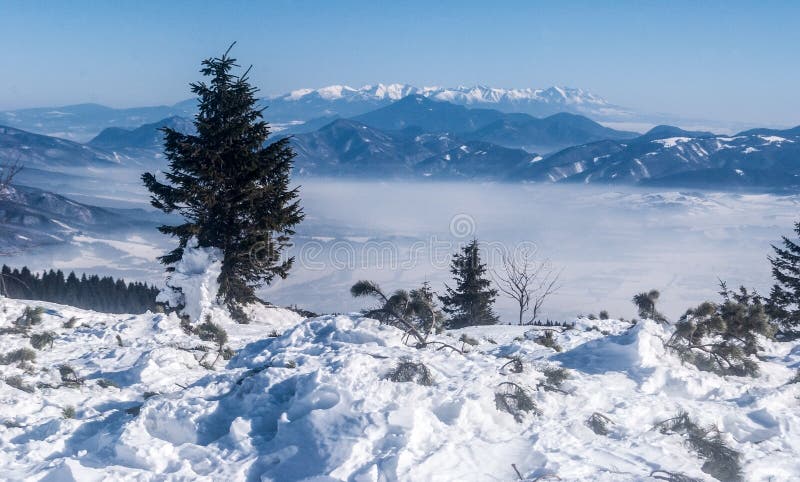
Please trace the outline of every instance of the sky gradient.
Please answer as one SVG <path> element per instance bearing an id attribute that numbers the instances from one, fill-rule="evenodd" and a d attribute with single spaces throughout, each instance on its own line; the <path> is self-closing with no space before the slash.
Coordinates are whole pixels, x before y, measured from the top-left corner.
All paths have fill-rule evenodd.
<path id="1" fill-rule="evenodd" d="M 525 1 L 486 2 L 456 1 L 418 2 L 333 1 L 207 2 L 172 1 L 102 2 L 77 0 L 68 2 L 0 0 L 0 40 L 5 49 L 0 57 L 0 110 L 90 102 L 120 107 L 175 103 L 190 96 L 187 83 L 197 79 L 200 60 L 221 53 L 234 40 L 239 42 L 233 53 L 244 64 L 253 64 L 252 81 L 267 94 L 277 94 L 298 88 L 340 84 L 358 86 L 377 82 L 451 86 L 481 84 L 502 87 L 543 87 L 558 85 L 586 88 L 616 104 L 651 113 L 670 113 L 688 117 L 776 125 L 800 125 L 800 64 L 797 60 L 797 47 L 800 43 L 800 1 L 610 1 L 603 5 L 595 1 L 549 2 Z"/>

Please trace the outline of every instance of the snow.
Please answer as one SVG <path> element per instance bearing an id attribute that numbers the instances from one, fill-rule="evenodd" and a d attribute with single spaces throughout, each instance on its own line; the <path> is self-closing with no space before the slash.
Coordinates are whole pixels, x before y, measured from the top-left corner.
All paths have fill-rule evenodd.
<path id="1" fill-rule="evenodd" d="M 778 136 L 769 136 L 759 135 L 758 137 L 762 139 L 766 144 L 781 143 L 786 142 L 793 143 L 794 141 Z"/>
<path id="2" fill-rule="evenodd" d="M 680 143 L 684 143 L 693 140 L 688 137 L 671 137 L 673 138 L 657 139 L 650 142 L 658 143 L 662 144 L 666 148 L 671 148 L 676 146 Z"/>
<path id="3" fill-rule="evenodd" d="M 545 327 L 505 325 L 470 327 L 431 337 L 463 351 L 408 346 L 401 331 L 355 313 L 303 319 L 292 311 L 261 305 L 247 307 L 252 323 L 237 325 L 215 299 L 220 263 L 219 250 L 189 247 L 168 280 L 163 300 L 182 305 L 195 324 L 207 316 L 226 330 L 235 356 L 204 369 L 214 346 L 183 330 L 177 314 L 112 315 L 52 304 L 0 298 L 0 329 L 8 329 L 27 305 L 44 307 L 43 321 L 31 332 L 54 331 L 54 347 L 40 350 L 30 366 L 0 365 L 0 379 L 18 376 L 34 390 L 28 392 L 0 382 L 0 472 L 5 480 L 99 481 L 104 480 L 419 481 L 517 481 L 513 463 L 529 482 L 551 473 L 566 481 L 646 481 L 653 470 L 677 471 L 702 480 L 713 480 L 701 471 L 702 461 L 683 444 L 682 438 L 652 430 L 654 424 L 684 410 L 704 425 L 717 424 L 729 445 L 741 453 L 746 480 L 792 480 L 800 471 L 800 384 L 788 384 L 800 362 L 800 342 L 764 342 L 760 378 L 722 377 L 685 365 L 663 346 L 672 328 L 652 321 L 575 319 L 574 328 L 554 330 L 561 353 L 535 343 Z M 496 407 L 495 393 L 504 381 L 524 386 L 542 413 L 517 419 Z M 421 362 L 432 372 L 434 386 L 392 382 L 386 376 L 399 361 Z M 546 369 L 561 366 L 571 373 L 559 392 L 537 389 Z M 11 331 L 0 335 L 0 354 L 29 346 L 29 334 Z M 594 434 L 584 422 L 596 411 L 613 420 L 608 437 Z M 80 386 L 62 386 L 57 368 L 66 362 L 86 381 Z M 520 374 L 503 367 L 513 356 L 524 364 Z M 74 419 L 62 416 L 68 406 L 77 409 Z M 478 341 L 475 346 L 459 341 L 464 334 Z M 78 319 L 72 328 L 63 327 L 65 320 Z M 103 389 L 100 380 L 114 382 Z"/>
<path id="4" fill-rule="evenodd" d="M 313 93 L 315 90 L 308 88 L 300 89 L 291 91 L 286 97 L 290 100 L 298 100 L 309 94 Z"/>
<path id="5" fill-rule="evenodd" d="M 299 101 L 313 95 L 328 100 L 351 99 L 380 100 L 395 100 L 415 94 L 440 100 L 465 104 L 488 103 L 524 103 L 528 102 L 552 104 L 588 106 L 612 114 L 619 113 L 618 109 L 612 106 L 604 99 L 590 92 L 581 89 L 555 86 L 544 89 L 540 88 L 497 88 L 480 85 L 476 86 L 460 86 L 453 88 L 433 86 L 418 87 L 406 84 L 396 83 L 385 84 L 379 83 L 374 85 L 365 85 L 359 88 L 355 88 L 345 85 L 331 85 L 316 89 L 306 88 L 298 89 L 277 97 L 290 101 Z"/>
<path id="6" fill-rule="evenodd" d="M 206 248 L 190 247 L 185 249 L 181 260 L 173 265 L 174 270 L 166 281 L 167 289 L 161 291 L 156 300 L 175 308 L 183 307 L 183 313 L 189 316 L 190 320 L 195 321 L 202 320 L 205 315 L 222 315 L 221 310 L 216 301 L 216 294 L 220 288 L 217 279 L 221 273 L 222 261 L 222 252 L 217 248 Z"/>
<path id="7" fill-rule="evenodd" d="M 50 221 L 62 228 L 70 232 L 76 232 L 77 230 L 55 219 L 50 219 Z"/>
<path id="8" fill-rule="evenodd" d="M 50 383 L 30 394 L 1 383 L 0 472 L 9 480 L 252 480 L 275 481 L 324 480 L 446 480 L 515 481 L 514 463 L 528 481 L 551 472 L 568 481 L 646 480 L 653 469 L 677 471 L 708 481 L 701 462 L 679 439 L 650 429 L 682 408 L 704 424 L 718 423 L 732 447 L 742 452 L 747 480 L 789 480 L 800 471 L 800 415 L 795 408 L 800 385 L 786 385 L 800 359 L 799 343 L 767 343 L 761 378 L 724 378 L 683 365 L 662 347 L 670 329 L 648 320 L 635 325 L 617 320 L 576 319 L 576 328 L 555 335 L 565 351 L 558 353 L 534 342 L 542 327 L 508 326 L 469 327 L 435 337 L 461 349 L 460 335 L 466 334 L 479 340 L 464 356 L 451 350 L 419 349 L 405 345 L 401 331 L 355 314 L 305 319 L 280 308 L 262 309 L 251 324 L 239 325 L 214 311 L 210 300 L 216 263 L 214 251 L 194 250 L 171 283 L 183 287 L 186 303 L 197 303 L 226 328 L 236 356 L 208 371 L 198 364 L 201 353 L 190 349 L 204 342 L 183 332 L 176 314 L 108 315 L 45 303 L 3 300 L 0 328 L 7 328 L 28 303 L 48 310 L 34 331 L 53 330 L 58 334 L 53 348 L 39 351 L 32 372 L 10 365 L 0 366 L 1 377 L 21 375 L 26 383 Z M 498 383 L 511 380 L 527 388 L 543 414 L 526 416 L 521 423 L 495 407 L 494 394 Z M 421 361 L 431 370 L 436 384 L 430 387 L 387 381 L 386 373 L 401 360 Z M 559 365 L 571 370 L 561 393 L 535 390 L 545 367 Z M 615 422 L 609 437 L 595 435 L 583 422 L 594 412 L 602 412 Z M 81 387 L 58 387 L 58 364 L 70 363 L 86 381 Z M 0 335 L 0 352 L 30 345 L 22 334 Z M 516 374 L 500 369 L 510 355 L 522 358 L 525 371 Z M 75 419 L 62 418 L 65 406 L 77 407 Z M 61 326 L 71 315 L 79 319 L 74 329 Z M 100 388 L 100 378 L 111 380 L 119 387 Z M 268 338 L 271 328 L 282 334 Z"/>
<path id="9" fill-rule="evenodd" d="M 93 244 L 97 243 L 102 244 L 106 244 L 133 257 L 142 259 L 149 262 L 155 262 L 157 257 L 163 254 L 161 249 L 138 236 L 131 236 L 130 239 L 124 241 L 120 240 L 106 239 L 83 235 L 76 235 L 71 238 L 74 244 Z M 63 223 L 57 223 L 63 226 Z"/>

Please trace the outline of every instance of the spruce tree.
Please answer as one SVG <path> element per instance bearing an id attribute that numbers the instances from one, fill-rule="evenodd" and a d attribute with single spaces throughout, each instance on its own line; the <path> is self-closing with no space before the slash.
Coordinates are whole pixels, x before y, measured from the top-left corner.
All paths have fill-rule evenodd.
<path id="1" fill-rule="evenodd" d="M 800 245 L 783 235 L 781 247 L 773 245 L 774 255 L 768 258 L 772 266 L 772 274 L 775 281 L 767 303 L 767 313 L 777 321 L 784 332 L 792 332 L 796 335 L 800 333 Z M 795 224 L 794 231 L 800 237 L 800 222 Z"/>
<path id="2" fill-rule="evenodd" d="M 165 128 L 165 154 L 170 163 L 165 182 L 159 182 L 152 173 L 143 174 L 143 182 L 152 194 L 151 205 L 167 213 L 178 212 L 185 221 L 177 226 L 160 226 L 160 232 L 177 237 L 179 246 L 159 259 L 168 266 L 180 260 L 190 240 L 196 239 L 198 246 L 219 248 L 223 255 L 218 297 L 226 303 L 236 317 L 245 322 L 240 305 L 256 301 L 255 288 L 271 282 L 275 276 L 286 278 L 293 263 L 293 258 L 281 259 L 282 251 L 289 246 L 294 227 L 305 217 L 299 205 L 297 188 L 289 188 L 294 153 L 287 137 L 265 146 L 270 133 L 269 125 L 262 119 L 262 110 L 256 107 L 258 89 L 250 85 L 247 71 L 241 75 L 235 75 L 236 60 L 228 55 L 230 48 L 223 56 L 202 61 L 201 73 L 210 80 L 191 84 L 191 90 L 199 97 L 199 111 L 195 118 L 196 135 L 184 134 L 170 128 Z"/>
<path id="3" fill-rule="evenodd" d="M 490 288 L 491 284 L 490 280 L 486 278 L 486 266 L 480 260 L 479 249 L 477 240 L 473 240 L 458 253 L 454 255 L 451 264 L 451 272 L 454 276 L 455 289 L 446 285 L 446 295 L 438 297 L 443 305 L 443 311 L 449 315 L 448 327 L 455 328 L 472 325 L 485 325 L 498 323 L 498 318 L 491 309 L 497 295 L 497 290 Z"/>
<path id="4" fill-rule="evenodd" d="M 647 292 L 642 292 L 637 294 L 632 298 L 632 302 L 637 306 L 639 316 L 644 319 L 651 319 L 663 323 L 667 322 L 667 318 L 656 309 L 656 303 L 660 296 L 660 292 L 654 289 Z"/>

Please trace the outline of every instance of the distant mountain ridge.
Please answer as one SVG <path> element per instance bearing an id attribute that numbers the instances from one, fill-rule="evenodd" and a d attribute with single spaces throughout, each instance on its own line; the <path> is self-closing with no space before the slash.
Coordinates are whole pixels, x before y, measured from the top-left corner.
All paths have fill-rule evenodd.
<path id="1" fill-rule="evenodd" d="M 173 116 L 191 117 L 196 110 L 196 101 L 189 103 L 183 102 L 170 106 L 157 106 L 126 108 L 113 108 L 97 104 L 80 104 L 58 107 L 34 108 L 0 112 L 0 125 L 6 125 L 30 132 L 82 142 L 88 141 L 104 129 L 109 127 L 132 128 Z"/>
<path id="2" fill-rule="evenodd" d="M 435 87 L 420 87 L 398 83 L 392 84 L 376 84 L 355 88 L 344 85 L 332 85 L 316 89 L 298 89 L 284 94 L 264 97 L 259 101 L 260 107 L 269 107 L 266 116 L 277 130 L 321 117 L 353 117 L 387 105 L 409 95 L 418 95 L 461 105 L 490 108 L 506 112 L 522 112 L 537 116 L 542 116 L 563 112 L 570 112 L 598 118 L 627 117 L 630 113 L 585 90 L 560 87 L 540 89 L 505 89 L 482 86 L 449 88 Z M 0 112 L 0 125 L 7 125 L 31 132 L 82 142 L 95 138 L 104 128 L 114 127 L 132 129 L 173 116 L 191 118 L 197 111 L 197 99 L 187 99 L 171 105 L 152 106 L 129 108 L 113 108 L 97 104 L 80 104 L 57 107 L 30 108 Z"/>
<path id="3" fill-rule="evenodd" d="M 508 113 L 495 109 L 473 108 L 415 93 L 351 118 L 317 116 L 306 125 L 297 125 L 286 131 L 273 130 L 272 141 L 290 134 L 296 152 L 295 173 L 298 177 L 316 176 L 373 179 L 428 179 L 516 182 L 563 182 L 650 185 L 715 189 L 800 190 L 800 129 L 752 129 L 729 136 L 659 124 L 643 135 L 611 129 L 580 115 L 564 112 L 540 118 L 521 113 Z M 86 145 L 0 126 L 0 154 L 9 159 L 17 159 L 30 168 L 39 188 L 52 185 L 43 183 L 50 172 L 74 174 L 86 168 L 119 167 L 161 169 L 164 165 L 161 127 L 168 126 L 188 133 L 194 130 L 189 118 L 173 116 L 130 129 L 108 127 Z M 356 96 L 391 99 L 410 90 L 398 87 L 366 91 L 335 89 L 330 92 L 305 92 L 294 95 L 292 102 L 328 97 L 340 99 Z"/>
<path id="4" fill-rule="evenodd" d="M 475 86 L 441 87 L 418 87 L 401 83 L 385 84 L 380 83 L 356 88 L 345 85 L 332 85 L 317 89 L 299 89 L 286 94 L 266 98 L 267 101 L 310 103 L 321 100 L 327 101 L 366 102 L 395 101 L 410 95 L 417 95 L 461 105 L 490 107 L 503 111 L 529 113 L 535 115 L 546 115 L 564 111 L 605 116 L 623 114 L 627 111 L 586 90 L 565 87 L 506 89 L 479 85 Z"/>
<path id="5" fill-rule="evenodd" d="M 608 140 L 564 149 L 529 167 L 523 176 L 526 180 L 552 182 L 607 183 L 651 185 L 711 189 L 724 189 L 751 188 L 773 190 L 797 190 L 800 186 L 800 127 L 784 130 L 750 130 L 731 136 L 715 135 L 682 131 L 682 136 L 664 137 L 650 133 L 629 141 L 616 141 Z"/>
<path id="6" fill-rule="evenodd" d="M 349 121 L 336 121 L 313 133 L 297 134 L 292 140 L 298 153 L 295 170 L 299 176 L 321 175 L 378 178 L 404 178 L 520 182 L 598 183 L 628 185 L 651 185 L 725 190 L 738 189 L 793 191 L 800 189 L 800 127 L 784 130 L 756 129 L 729 136 L 702 131 L 688 131 L 672 126 L 657 126 L 642 135 L 610 130 L 579 116 L 560 114 L 543 119 L 482 109 L 469 109 L 416 96 L 409 96 L 393 104 Z M 576 129 L 585 140 L 594 135 L 601 139 L 583 142 L 571 137 L 572 145 L 544 156 L 515 146 L 515 141 L 541 145 L 543 138 L 551 140 Z M 434 132 L 438 130 L 475 129 L 464 132 Z M 440 150 L 424 158 L 425 153 L 435 149 Z M 540 129 L 521 129 L 530 124 Z"/>
<path id="7" fill-rule="evenodd" d="M 63 139 L 33 133 L 10 127 L 0 125 L 0 159 L 17 162 L 28 167 L 46 169 L 57 168 L 91 167 L 111 167 L 120 164 L 121 159 L 106 151 Z"/>
<path id="8" fill-rule="evenodd" d="M 431 134 L 411 128 L 403 131 L 385 132 L 354 120 L 338 119 L 312 133 L 298 134 L 291 139 L 297 155 L 295 162 L 295 172 L 302 176 L 332 176 L 397 178 L 414 176 L 414 166 L 420 161 L 457 146 L 460 141 L 446 134 Z"/>
<path id="9" fill-rule="evenodd" d="M 111 210 L 79 203 L 57 194 L 26 186 L 12 185 L 0 191 L 0 254 L 7 254 L 21 251 L 38 246 L 66 243 L 73 236 L 81 233 L 114 230 L 145 223 L 154 224 L 144 212 L 138 219 L 121 210 Z"/>
<path id="10" fill-rule="evenodd" d="M 195 133 L 195 128 L 191 120 L 183 117 L 172 116 L 153 123 L 144 124 L 134 129 L 127 129 L 116 127 L 106 128 L 86 144 L 94 147 L 113 150 L 142 149 L 163 149 L 163 135 L 162 128 L 167 127 L 183 133 Z"/>

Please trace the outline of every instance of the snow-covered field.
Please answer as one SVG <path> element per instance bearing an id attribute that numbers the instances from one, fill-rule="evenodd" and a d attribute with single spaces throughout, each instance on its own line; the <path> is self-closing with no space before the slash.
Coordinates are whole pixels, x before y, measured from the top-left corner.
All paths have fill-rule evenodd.
<path id="1" fill-rule="evenodd" d="M 666 329 L 649 320 L 632 327 L 629 322 L 577 320 L 576 329 L 557 334 L 561 354 L 532 341 L 532 327 L 505 326 L 475 327 L 439 335 L 436 339 L 467 350 L 464 355 L 449 349 L 417 349 L 404 344 L 401 331 L 354 314 L 304 319 L 283 309 L 265 308 L 252 314 L 254 323 L 242 326 L 221 318 L 236 354 L 230 361 L 219 360 L 212 370 L 201 367 L 199 345 L 211 345 L 183 331 L 175 314 L 107 315 L 51 304 L 2 299 L 0 329 L 9 328 L 27 305 L 44 306 L 43 322 L 30 332 L 55 331 L 54 347 L 37 350 L 34 362 L 0 366 L 0 378 L 19 376 L 30 393 L 0 382 L 0 478 L 7 480 L 92 481 L 110 480 L 425 481 L 518 481 L 512 463 L 527 481 L 552 473 L 562 480 L 650 480 L 652 470 L 678 471 L 702 480 L 714 480 L 700 470 L 703 463 L 676 435 L 664 435 L 652 426 L 682 409 L 703 424 L 718 424 L 730 446 L 741 452 L 746 480 L 795 480 L 800 471 L 800 384 L 787 384 L 800 360 L 800 343 L 768 343 L 760 378 L 720 377 L 683 365 L 662 347 Z M 512 381 L 526 388 L 542 414 L 526 414 L 520 422 L 495 406 L 499 383 Z M 389 381 L 386 374 L 402 360 L 425 363 L 433 375 L 434 386 Z M 565 366 L 571 375 L 558 392 L 536 389 L 546 367 Z M 0 334 L 0 353 L 31 346 L 27 334 Z M 607 436 L 595 434 L 585 423 L 595 411 L 614 421 Z M 62 386 L 58 366 L 69 363 L 85 382 L 72 386 Z M 517 355 L 524 365 L 521 374 L 501 367 Z M 476 347 L 457 341 L 464 332 L 479 341 Z M 75 407 L 74 419 L 63 416 L 66 407 Z M 72 317 L 78 318 L 73 329 L 62 325 Z"/>

